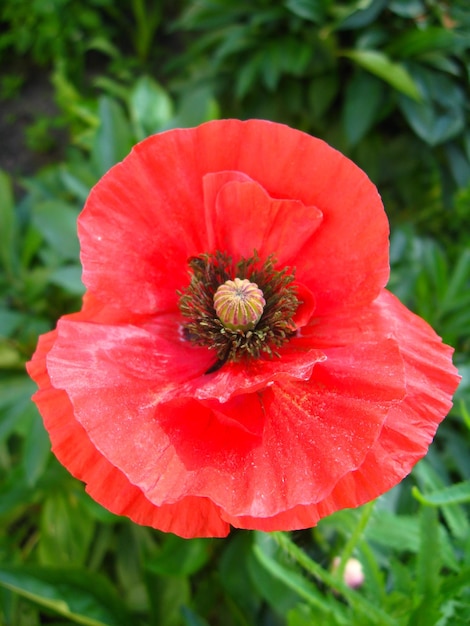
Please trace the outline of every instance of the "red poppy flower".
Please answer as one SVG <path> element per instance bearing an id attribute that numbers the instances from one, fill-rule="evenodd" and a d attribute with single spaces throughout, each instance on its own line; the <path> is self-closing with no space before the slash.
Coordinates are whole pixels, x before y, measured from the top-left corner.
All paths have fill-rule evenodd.
<path id="1" fill-rule="evenodd" d="M 373 499 L 400 481 L 426 452 L 439 423 L 450 408 L 458 377 L 451 361 L 451 351 L 426 323 L 411 313 L 384 288 L 389 274 L 387 220 L 376 188 L 352 162 L 320 140 L 270 121 L 213 121 L 194 129 L 169 131 L 143 141 L 95 186 L 79 219 L 83 278 L 87 291 L 81 312 L 61 318 L 56 329 L 41 338 L 28 370 L 40 388 L 34 397 L 51 437 L 54 453 L 73 475 L 86 482 L 89 494 L 104 506 L 135 521 L 184 536 L 224 536 L 233 527 L 265 530 L 309 528 L 328 513 Z"/>

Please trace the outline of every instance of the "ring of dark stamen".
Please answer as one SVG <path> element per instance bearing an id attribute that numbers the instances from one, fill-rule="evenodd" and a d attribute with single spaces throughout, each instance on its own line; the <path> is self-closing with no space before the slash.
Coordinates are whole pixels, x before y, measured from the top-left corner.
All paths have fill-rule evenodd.
<path id="1" fill-rule="evenodd" d="M 181 313 L 186 319 L 183 326 L 185 339 L 197 345 L 205 346 L 216 352 L 217 360 L 207 373 L 215 371 L 228 361 L 236 362 L 245 359 L 256 359 L 263 355 L 271 357 L 279 356 L 277 349 L 289 340 L 295 332 L 293 317 L 300 303 L 296 294 L 296 288 L 293 284 L 295 271 L 291 268 L 274 269 L 276 261 L 272 254 L 262 264 L 255 250 L 252 257 L 241 259 L 236 265 L 228 254 L 221 252 L 213 254 L 204 254 L 188 259 L 191 278 L 189 286 L 178 294 Z M 220 285 L 237 277 L 255 283 L 262 291 L 266 302 L 262 316 L 253 330 L 234 330 L 226 328 L 217 316 L 213 302 L 214 295 Z"/>

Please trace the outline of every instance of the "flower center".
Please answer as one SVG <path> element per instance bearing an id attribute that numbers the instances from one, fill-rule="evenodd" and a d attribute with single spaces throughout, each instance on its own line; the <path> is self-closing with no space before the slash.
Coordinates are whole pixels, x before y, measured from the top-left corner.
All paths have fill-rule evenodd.
<path id="1" fill-rule="evenodd" d="M 254 329 L 262 315 L 266 302 L 263 296 L 263 292 L 259 289 L 257 284 L 253 283 L 246 279 L 241 279 L 237 277 L 233 280 L 227 280 L 224 284 L 219 286 L 213 298 L 215 311 L 218 317 L 225 327 L 234 330 L 239 330 L 246 331 Z"/>
<path id="2" fill-rule="evenodd" d="M 217 252 L 191 257 L 188 261 L 191 272 L 190 286 L 178 293 L 180 310 L 185 320 L 183 326 L 185 338 L 195 344 L 213 349 L 218 359 L 207 373 L 215 371 L 229 361 L 237 362 L 246 359 L 256 359 L 264 355 L 271 357 L 279 356 L 277 349 L 289 340 L 295 333 L 293 318 L 300 303 L 294 285 L 294 270 L 290 268 L 274 269 L 275 259 L 271 255 L 262 263 L 256 252 L 249 259 L 243 258 L 236 264 L 226 253 Z"/>

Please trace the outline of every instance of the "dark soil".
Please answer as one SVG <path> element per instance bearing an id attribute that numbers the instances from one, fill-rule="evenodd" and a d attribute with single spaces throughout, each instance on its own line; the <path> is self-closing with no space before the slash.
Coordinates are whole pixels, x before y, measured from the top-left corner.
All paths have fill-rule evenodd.
<path id="1" fill-rule="evenodd" d="M 57 131 L 51 130 L 46 145 L 35 150 L 28 146 L 26 131 L 28 127 L 39 119 L 52 119 L 57 116 L 59 112 L 54 102 L 52 86 L 47 75 L 38 74 L 27 79 L 17 95 L 12 98 L 0 99 L 0 168 L 6 171 L 14 177 L 27 176 L 33 174 L 45 165 L 60 160 L 63 150 L 63 139 Z"/>

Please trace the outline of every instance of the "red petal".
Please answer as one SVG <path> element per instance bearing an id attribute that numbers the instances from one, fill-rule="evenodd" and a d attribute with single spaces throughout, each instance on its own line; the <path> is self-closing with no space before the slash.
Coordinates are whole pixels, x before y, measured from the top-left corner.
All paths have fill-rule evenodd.
<path id="1" fill-rule="evenodd" d="M 268 250 L 297 268 L 297 279 L 313 292 L 319 312 L 348 305 L 370 302 L 386 282 L 388 274 L 388 225 L 376 188 L 353 163 L 321 141 L 282 125 L 256 120 L 245 122 L 226 120 L 211 122 L 194 129 L 170 131 L 149 138 L 137 146 L 128 158 L 113 168 L 94 188 L 79 221 L 85 284 L 104 301 L 140 313 L 174 309 L 177 302 L 176 291 L 187 283 L 187 257 L 210 251 L 209 232 L 221 237 L 221 244 L 233 236 L 233 244 L 244 245 L 243 229 L 233 217 L 236 201 L 260 211 L 261 238 L 254 232 L 252 219 L 245 208 L 240 207 L 250 233 L 246 240 L 250 247 L 259 241 L 266 247 L 284 248 Z M 206 174 L 228 171 L 240 172 L 259 184 L 271 198 L 284 199 L 288 204 L 266 206 L 252 185 L 229 183 L 226 191 L 221 190 L 220 206 L 206 227 L 202 184 Z M 291 207 L 291 214 L 279 234 L 280 223 L 271 231 L 263 231 L 273 206 Z M 316 227 L 317 211 L 301 207 L 317 207 L 323 215 L 321 227 L 304 243 L 305 235 Z M 279 209 L 279 218 L 289 208 Z M 232 223 L 227 226 L 227 211 Z"/>
<path id="2" fill-rule="evenodd" d="M 152 405 L 180 397 L 194 398 L 205 401 L 213 399 L 224 403 L 234 396 L 259 391 L 279 380 L 288 379 L 309 380 L 315 364 L 325 359 L 324 353 L 294 340 L 279 350 L 281 358 L 276 357 L 236 363 L 227 363 L 215 373 L 204 374 L 214 363 L 214 355 L 210 350 L 194 346 L 182 338 L 179 316 L 163 315 L 150 319 L 133 317 L 133 324 L 127 324 L 117 321 L 113 324 L 100 324 L 96 318 L 83 322 L 84 313 L 63 317 L 58 324 L 58 338 L 48 359 L 48 368 L 56 387 L 70 390 L 75 388 L 100 389 L 104 390 L 120 386 L 129 387 L 129 394 L 134 395 L 136 387 L 152 399 Z M 114 311 L 104 308 L 98 312 L 102 318 L 109 319 Z"/>
<path id="3" fill-rule="evenodd" d="M 261 437 L 264 429 L 266 416 L 258 393 L 248 393 L 250 394 L 238 395 L 223 403 L 213 399 L 202 401 L 201 403 L 204 407 L 208 408 L 222 425 L 226 425 L 232 428 L 241 428 L 251 435 Z"/>
<path id="4" fill-rule="evenodd" d="M 174 389 L 166 395 L 165 399 L 180 397 L 191 397 L 201 400 L 215 399 L 219 402 L 224 403 L 236 396 L 248 393 L 254 393 L 285 379 L 307 380 L 311 377 L 314 366 L 326 358 L 322 351 L 313 349 L 309 346 L 305 349 L 294 349 L 295 344 L 291 344 L 280 349 L 281 358 L 276 357 L 236 363 L 227 363 L 215 373 L 201 376 L 190 380 Z"/>
<path id="5" fill-rule="evenodd" d="M 307 527 L 332 511 L 372 499 L 402 479 L 425 453 L 459 380 L 451 361 L 451 349 L 443 345 L 432 330 L 386 292 L 376 298 L 388 275 L 387 222 L 376 189 L 356 166 L 320 141 L 286 127 L 264 121 L 239 122 L 231 120 L 209 123 L 197 129 L 169 132 L 146 140 L 94 188 L 80 221 L 85 281 L 91 290 L 84 299 L 84 312 L 62 319 L 56 332 L 45 335 L 27 369 L 41 387 L 36 398 L 58 456 L 76 475 L 88 482 L 89 492 L 111 510 L 179 534 L 226 534 L 228 521 L 239 527 L 270 529 Z M 296 279 L 310 297 L 296 320 L 300 331 L 281 352 L 281 360 L 260 360 L 250 365 L 227 364 L 214 374 L 204 375 L 215 360 L 209 350 L 192 346 L 180 336 L 178 315 L 148 317 L 155 311 L 175 311 L 177 302 L 176 290 L 187 284 L 187 256 L 213 251 L 210 246 L 227 246 L 234 256 L 255 245 L 297 268 Z M 318 213 L 307 207 L 318 207 L 324 217 L 318 229 Z"/>
<path id="6" fill-rule="evenodd" d="M 141 313 L 171 310 L 177 307 L 176 291 L 186 284 L 188 272 L 186 259 L 205 250 L 207 240 L 203 215 L 202 180 L 197 165 L 198 160 L 191 131 L 167 133 L 150 138 L 135 147 L 131 154 L 107 173 L 94 188 L 79 219 L 79 232 L 84 283 L 103 300 L 113 302 L 115 306 Z"/>
<path id="7" fill-rule="evenodd" d="M 389 408 L 402 397 L 403 387 L 401 364 L 393 341 L 374 346 L 358 346 L 328 354 L 327 361 L 316 366 L 311 380 L 307 383 L 291 382 L 273 386 L 271 403 L 264 397 L 265 409 L 270 418 L 266 423 L 262 446 L 253 462 L 255 469 L 245 490 L 251 497 L 243 500 L 239 494 L 238 511 L 222 506 L 230 514 L 269 517 L 282 511 L 291 509 L 295 504 L 317 502 L 328 494 L 340 477 L 361 465 L 368 451 L 378 437 Z M 379 372 L 385 365 L 389 367 L 388 374 L 374 384 Z"/>
<path id="8" fill-rule="evenodd" d="M 243 175 L 236 173 L 238 180 L 226 181 L 226 171 L 221 174 L 209 174 L 204 177 L 205 187 L 210 189 L 210 193 L 205 195 L 206 219 L 209 230 L 211 227 L 210 250 L 222 250 L 238 257 L 250 258 L 256 250 L 263 260 L 273 253 L 279 265 L 285 266 L 295 257 L 298 251 L 320 225 L 322 214 L 318 209 L 312 206 L 307 207 L 297 200 L 280 200 L 271 198 L 257 182 L 242 179 Z M 219 184 L 217 195 L 213 193 Z"/>
<path id="9" fill-rule="evenodd" d="M 186 468 L 185 485 L 172 480 L 171 493 L 180 489 L 209 497 L 226 511 L 223 515 L 263 517 L 272 516 L 301 502 L 318 501 L 329 493 L 340 476 L 360 466 L 371 446 L 378 436 L 389 408 L 403 394 L 403 382 L 400 377 L 401 362 L 393 342 L 385 342 L 379 346 L 381 357 L 375 355 L 375 345 L 349 349 L 348 361 L 337 355 L 331 357 L 331 362 L 320 363 L 315 367 L 313 379 L 309 383 L 293 382 L 276 384 L 259 396 L 259 401 L 266 416 L 262 438 L 247 436 L 242 430 L 231 428 L 217 419 L 213 412 L 194 401 L 178 401 L 159 407 L 159 420 L 174 448 L 176 454 Z M 388 375 L 382 375 L 382 384 L 375 386 L 370 382 L 384 363 L 389 363 Z M 149 496 L 155 500 L 163 497 L 159 483 Z"/>
<path id="10" fill-rule="evenodd" d="M 194 346 L 182 338 L 178 316 L 162 315 L 151 321 L 145 319 L 139 326 L 136 318 L 133 324 L 118 323 L 111 325 L 99 323 L 95 320 L 83 321 L 77 319 L 63 318 L 58 323 L 58 337 L 48 357 L 48 370 L 56 388 L 68 389 L 76 387 L 107 390 L 128 384 L 130 395 L 134 386 L 153 398 L 154 403 L 169 390 L 203 374 L 213 363 L 213 356 L 207 349 Z"/>
<path id="11" fill-rule="evenodd" d="M 208 252 L 215 251 L 217 248 L 216 239 L 217 241 L 217 232 L 216 227 L 219 225 L 212 220 L 215 211 L 217 196 L 221 188 L 228 182 L 253 182 L 251 178 L 242 172 L 232 171 L 220 171 L 212 173 L 203 176 L 203 190 L 205 214 L 205 221 L 208 233 Z M 249 255 L 251 257 L 252 250 Z"/>
<path id="12" fill-rule="evenodd" d="M 100 443 L 93 445 L 84 430 L 76 421 L 66 393 L 49 388 L 45 360 L 57 333 L 45 334 L 28 369 L 43 389 L 35 397 L 52 439 L 56 455 L 75 475 L 88 482 L 88 491 L 109 510 L 130 516 L 134 520 L 186 536 L 226 534 L 227 530 L 209 498 L 223 506 L 222 519 L 239 527 L 268 530 L 303 528 L 314 524 L 321 517 L 346 506 L 355 506 L 377 496 L 400 480 L 425 453 L 439 422 L 450 407 L 450 397 L 459 380 L 450 360 L 451 349 L 443 345 L 431 329 L 386 292 L 369 311 L 343 318 L 318 320 L 316 326 L 307 329 L 327 353 L 328 361 L 317 364 L 310 382 L 277 382 L 266 392 L 249 396 L 252 407 L 227 404 L 227 422 L 217 416 L 216 406 L 206 407 L 194 400 L 174 400 L 149 413 L 136 384 L 137 404 L 131 407 L 121 387 L 99 394 L 79 384 L 74 412 L 98 415 L 102 425 L 90 430 Z M 251 431 L 235 423 L 229 412 L 256 415 L 261 407 L 268 417 L 263 430 Z M 403 389 L 393 340 L 377 342 L 386 326 L 392 336 L 399 337 L 406 378 L 406 394 L 402 401 L 399 394 Z M 134 460 L 124 468 L 128 478 L 110 460 L 117 452 L 118 465 L 130 456 Z M 150 450 L 148 433 L 155 435 L 153 465 L 146 470 Z M 99 451 L 107 435 L 111 445 L 111 455 Z M 191 525 L 191 512 L 195 506 L 198 521 Z M 363 345 L 357 343 L 358 333 L 370 342 Z M 120 400 L 120 410 L 112 402 L 113 393 Z M 78 322 L 64 322 L 63 327 L 74 327 Z M 116 413 L 107 416 L 107 405 Z M 164 506 L 155 508 L 151 501 Z"/>
<path id="13" fill-rule="evenodd" d="M 152 330 L 159 329 L 160 335 L 155 335 L 146 328 L 122 325 L 109 326 L 72 320 L 63 320 L 59 323 L 57 341 L 47 357 L 47 366 L 55 388 L 66 389 L 71 400 L 76 417 L 99 452 L 128 476 L 130 482 L 139 486 L 149 499 L 159 505 L 180 500 L 193 494 L 187 483 L 186 468 L 174 449 L 165 421 L 167 413 L 157 405 L 168 398 L 189 394 L 187 380 L 197 380 L 207 368 L 207 350 L 195 348 L 177 338 L 173 317 L 153 323 Z M 218 423 L 226 437 L 228 424 L 232 431 L 240 430 L 242 434 L 231 434 L 229 441 L 248 439 L 251 447 L 252 435 L 262 432 L 265 416 L 260 407 L 249 398 L 204 408 L 197 403 L 186 409 L 186 399 L 180 406 L 186 425 L 189 415 L 199 426 L 209 419 Z M 285 360 L 254 363 L 251 379 L 240 367 L 234 378 L 252 391 L 287 377 L 309 378 L 315 362 L 325 357 L 317 351 L 293 353 L 286 352 Z M 225 392 L 223 380 L 231 382 L 231 394 L 240 393 L 229 376 L 222 377 L 217 384 L 213 383 L 198 393 L 208 401 Z M 250 413 L 246 413 L 248 399 L 251 401 Z M 175 416 L 179 407 L 171 405 Z M 215 374 L 204 378 L 218 378 Z"/>
<path id="14" fill-rule="evenodd" d="M 271 197 L 299 200 L 305 206 L 316 206 L 324 216 L 321 226 L 307 243 L 299 248 L 289 264 L 297 266 L 297 279 L 308 287 L 314 294 L 321 312 L 340 306 L 371 302 L 388 280 L 388 222 L 377 190 L 364 173 L 355 164 L 322 141 L 283 125 L 259 120 L 244 122 L 226 120 L 202 125 L 197 129 L 201 171 L 208 172 L 231 170 L 242 172 L 260 184 Z M 295 241 L 296 233 L 294 228 L 290 228 L 290 236 Z"/>
<path id="15" fill-rule="evenodd" d="M 301 501 L 311 502 L 324 496 L 343 473 L 358 467 L 378 434 L 390 404 L 402 390 L 395 375 L 387 388 L 366 384 L 376 373 L 377 366 L 393 363 L 393 344 L 380 346 L 382 358 L 372 366 L 371 349 L 351 350 L 345 363 L 338 357 L 331 357 L 332 375 L 318 363 L 315 369 L 315 382 L 275 385 L 259 399 L 267 416 L 262 440 L 240 428 L 231 428 L 217 417 L 214 411 L 194 401 L 183 400 L 157 406 L 152 390 L 148 390 L 148 379 L 141 382 L 138 377 L 124 388 L 122 374 L 118 387 L 93 374 L 98 368 L 90 369 L 87 378 L 80 372 L 80 380 L 74 378 L 85 366 L 77 348 L 73 358 L 77 368 L 64 375 L 59 351 L 55 347 L 48 362 L 54 384 L 66 383 L 76 416 L 99 451 L 145 493 L 146 497 L 158 505 L 177 501 L 189 495 L 208 497 L 231 514 L 264 516 L 272 515 Z"/>
<path id="16" fill-rule="evenodd" d="M 391 407 L 379 436 L 358 469 L 341 477 L 330 494 L 323 500 L 314 504 L 297 506 L 269 518 L 231 516 L 224 512 L 223 518 L 236 527 L 268 531 L 279 530 L 291 530 L 313 526 L 323 517 L 343 508 L 358 506 L 378 497 L 403 479 L 426 453 L 438 426 L 451 407 L 451 398 L 460 380 L 451 358 L 453 350 L 444 344 L 427 324 L 409 311 L 391 294 L 384 292 L 361 322 L 347 324 L 341 329 L 343 340 L 358 332 L 358 325 L 364 334 L 370 338 L 381 331 L 380 326 L 387 327 L 390 333 L 400 338 L 400 351 L 404 361 L 406 385 L 406 394 L 403 401 Z"/>
<path id="17" fill-rule="evenodd" d="M 316 306 L 316 302 L 314 296 L 310 290 L 302 284 L 296 282 L 295 285 L 297 289 L 296 294 L 299 301 L 299 306 L 294 316 L 293 320 L 297 329 L 300 329 L 309 323 L 312 318 Z"/>
<path id="18" fill-rule="evenodd" d="M 383 493 L 404 478 L 418 461 L 425 455 L 439 425 L 452 406 L 452 397 L 460 380 L 456 369 L 452 364 L 453 349 L 443 343 L 428 324 L 413 314 L 392 295 L 385 291 L 376 304 L 388 321 L 391 332 L 400 337 L 400 350 L 405 363 L 406 393 L 403 403 L 393 407 L 388 416 L 377 444 L 372 448 L 361 467 L 347 480 L 338 484 L 332 494 L 331 499 L 336 506 L 348 500 L 347 506 L 356 506 Z M 355 485 L 353 497 L 348 484 L 352 479 Z"/>
<path id="19" fill-rule="evenodd" d="M 126 476 L 109 462 L 92 444 L 81 425 L 75 420 L 73 408 L 67 395 L 63 390 L 52 389 L 46 367 L 46 358 L 56 338 L 55 331 L 41 337 L 36 352 L 28 366 L 28 371 L 41 388 L 33 397 L 43 417 L 45 426 L 51 438 L 53 452 L 59 460 L 74 476 L 87 483 L 87 491 L 98 502 L 112 512 L 119 515 L 125 515 L 137 523 L 150 526 L 185 537 L 206 536 L 226 536 L 229 531 L 228 523 L 221 521 L 219 509 L 209 500 L 203 498 L 187 497 L 174 504 L 157 507 L 147 499 L 139 488 L 129 482 Z"/>

